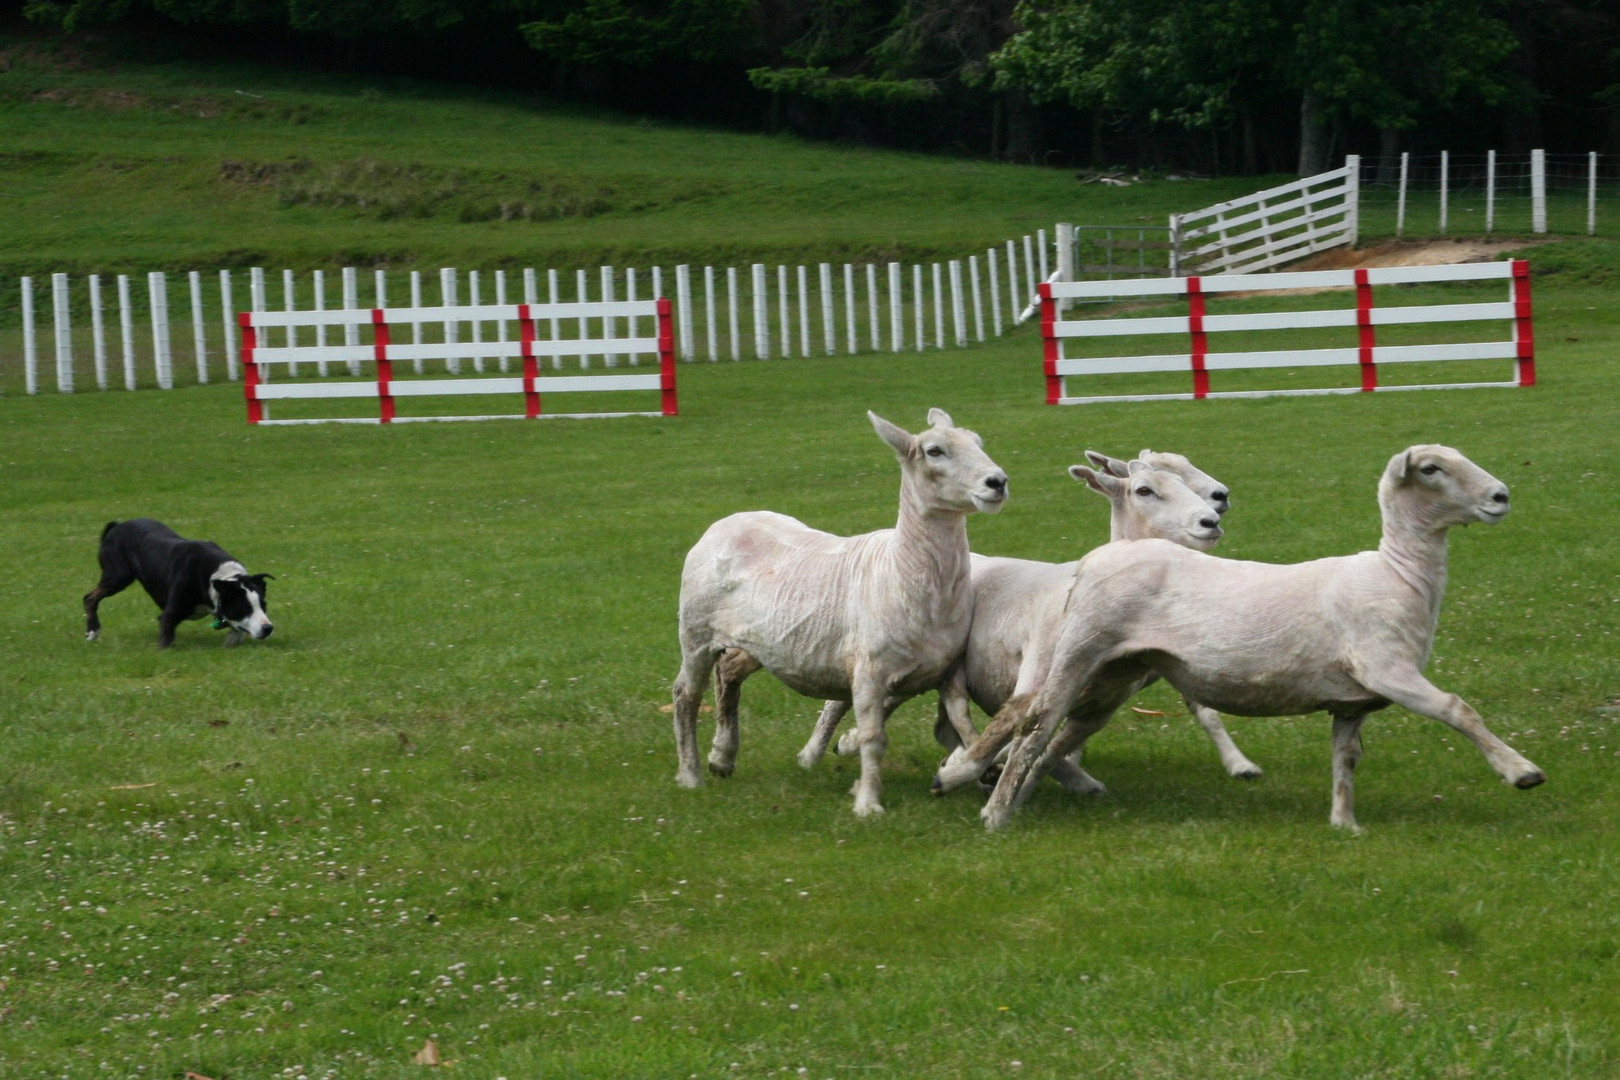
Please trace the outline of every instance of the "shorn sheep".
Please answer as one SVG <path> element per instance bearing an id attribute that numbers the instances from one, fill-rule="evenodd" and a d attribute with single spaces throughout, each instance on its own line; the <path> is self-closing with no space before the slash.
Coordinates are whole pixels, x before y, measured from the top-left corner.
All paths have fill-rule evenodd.
<path id="1" fill-rule="evenodd" d="M 674 686 L 674 723 L 678 760 L 677 783 L 690 788 L 702 784 L 696 734 L 699 705 L 717 659 L 734 648 L 802 695 L 852 701 L 860 740 L 861 774 L 854 787 L 854 813 L 863 816 L 882 812 L 880 768 L 888 714 L 905 699 L 935 687 L 964 648 L 972 607 L 966 516 L 975 511 L 997 513 L 1008 496 L 1007 476 L 985 453 L 978 435 L 957 427 L 942 409 L 929 412 L 930 428 L 916 436 L 869 412 L 874 429 L 895 452 L 902 471 L 897 525 L 891 529 L 846 538 L 815 530 L 788 516 L 763 511 L 735 514 L 713 524 L 686 556 L 678 613 L 682 666 Z M 711 769 L 724 776 L 733 770 L 738 739 L 733 700 L 729 728 L 718 724 L 709 760 Z"/>
<path id="2" fill-rule="evenodd" d="M 1360 727 L 1365 715 L 1393 703 L 1453 727 L 1473 742 L 1504 781 L 1524 789 L 1544 782 L 1542 771 L 1490 732 L 1472 707 L 1424 678 L 1447 578 L 1447 532 L 1453 526 L 1500 522 L 1510 509 L 1508 488 L 1451 447 L 1418 444 L 1391 458 L 1378 485 L 1383 535 L 1378 550 L 1284 566 L 1220 559 L 1158 541 L 1106 545 L 1082 560 L 1047 680 L 1035 692 L 1011 700 L 992 724 L 1000 738 L 1024 732 L 982 814 L 988 827 L 1000 827 L 1028 794 L 1043 758 L 1071 750 L 1104 725 L 1141 673 L 1157 673 L 1186 695 L 1229 714 L 1272 717 L 1326 710 L 1332 718 L 1332 825 L 1355 831 L 1353 776 L 1361 752 Z M 994 742 L 988 729 L 974 746 L 966 767 L 983 769 Z"/>
<path id="3" fill-rule="evenodd" d="M 973 620 L 962 663 L 954 667 L 941 687 L 941 708 L 935 736 L 949 748 L 972 742 L 968 698 L 992 716 L 1020 685 L 1030 686 L 1055 639 L 1078 562 L 1059 564 L 974 554 L 971 568 L 975 595 Z M 1094 467 L 1071 465 L 1069 475 L 1109 499 L 1111 540 L 1163 538 L 1204 551 L 1221 537 L 1220 516 L 1230 504 L 1227 489 L 1178 455 L 1144 451 L 1141 458 L 1129 463 L 1089 450 L 1086 455 Z M 1188 702 L 1231 775 L 1255 779 L 1262 771 L 1234 745 L 1217 714 Z M 807 769 L 818 761 L 846 707 L 829 701 L 798 760 Z M 1054 761 L 1050 772 L 1068 791 L 1098 794 L 1106 789 L 1074 762 Z M 838 743 L 841 754 L 853 751 L 848 734 Z M 1154 468 L 1145 463 L 1149 456 L 1159 463 Z M 1195 492 L 1189 480 L 1204 490 Z"/>

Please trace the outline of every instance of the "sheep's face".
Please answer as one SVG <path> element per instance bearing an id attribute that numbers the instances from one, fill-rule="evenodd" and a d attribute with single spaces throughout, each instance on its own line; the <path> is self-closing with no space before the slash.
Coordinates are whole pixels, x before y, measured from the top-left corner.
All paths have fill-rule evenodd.
<path id="1" fill-rule="evenodd" d="M 1427 444 L 1411 447 L 1391 459 L 1380 485 L 1380 503 L 1387 505 L 1391 499 L 1403 496 L 1420 523 L 1437 529 L 1479 522 L 1496 525 L 1510 510 L 1509 490 L 1505 484 L 1450 447 Z"/>
<path id="2" fill-rule="evenodd" d="M 1223 534 L 1217 512 L 1175 473 L 1150 467 L 1140 460 L 1130 462 L 1125 477 L 1076 465 L 1068 469 L 1071 476 L 1107 497 L 1114 506 L 1114 517 L 1119 538 L 1130 540 L 1159 538 L 1199 551 L 1212 550 Z"/>
<path id="3" fill-rule="evenodd" d="M 1223 516 L 1230 508 L 1229 490 L 1227 486 L 1196 467 L 1184 455 L 1167 452 L 1157 452 L 1144 449 L 1137 459 L 1155 469 L 1174 473 L 1219 516 Z"/>
<path id="4" fill-rule="evenodd" d="M 955 427 L 949 415 L 935 408 L 929 413 L 930 428 L 915 436 L 873 414 L 869 414 L 879 435 L 895 449 L 906 479 L 929 508 L 965 512 L 997 513 L 1008 497 L 1008 477 L 984 452 L 981 438 L 970 430 Z"/>

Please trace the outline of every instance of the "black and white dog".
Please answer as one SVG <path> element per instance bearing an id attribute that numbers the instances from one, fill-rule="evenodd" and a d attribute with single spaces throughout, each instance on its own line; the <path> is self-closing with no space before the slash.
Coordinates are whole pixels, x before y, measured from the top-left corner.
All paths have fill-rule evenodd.
<path id="1" fill-rule="evenodd" d="M 273 625 L 266 613 L 265 588 L 269 574 L 249 575 L 244 566 L 213 542 L 184 539 L 159 521 L 144 518 L 108 523 L 102 532 L 99 554 L 101 579 L 84 598 L 87 641 L 99 638 L 98 603 L 138 581 L 162 610 L 159 616 L 160 647 L 171 647 L 178 623 L 213 615 L 215 629 L 230 629 L 225 644 L 234 646 L 246 637 L 265 639 L 272 633 Z"/>

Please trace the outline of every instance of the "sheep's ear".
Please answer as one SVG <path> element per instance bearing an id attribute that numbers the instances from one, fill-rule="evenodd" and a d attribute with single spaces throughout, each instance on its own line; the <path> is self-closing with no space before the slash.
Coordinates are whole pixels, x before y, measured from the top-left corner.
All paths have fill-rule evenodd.
<path id="1" fill-rule="evenodd" d="M 1144 461 L 1137 459 L 1128 463 L 1128 469 L 1127 476 L 1132 476 L 1140 472 L 1150 471 L 1152 467 Z"/>
<path id="2" fill-rule="evenodd" d="M 1106 472 L 1101 472 L 1082 465 L 1073 465 L 1068 468 L 1069 475 L 1078 482 L 1082 483 L 1106 497 L 1114 497 L 1122 490 L 1123 486 L 1120 479 Z"/>
<path id="3" fill-rule="evenodd" d="M 1129 475 L 1128 465 L 1125 461 L 1094 451 L 1088 450 L 1085 455 L 1090 462 L 1099 469 L 1121 478 Z"/>
<path id="4" fill-rule="evenodd" d="M 950 415 L 943 410 L 936 407 L 929 410 L 928 417 L 929 424 L 934 427 L 951 428 L 955 426 Z"/>
<path id="5" fill-rule="evenodd" d="M 1406 482 L 1413 464 L 1413 451 L 1411 447 L 1394 456 L 1389 463 L 1388 471 L 1396 481 Z"/>
<path id="6" fill-rule="evenodd" d="M 914 451 L 916 440 L 912 434 L 868 410 L 868 416 L 877 434 L 894 449 L 897 455 L 903 460 L 909 457 Z"/>

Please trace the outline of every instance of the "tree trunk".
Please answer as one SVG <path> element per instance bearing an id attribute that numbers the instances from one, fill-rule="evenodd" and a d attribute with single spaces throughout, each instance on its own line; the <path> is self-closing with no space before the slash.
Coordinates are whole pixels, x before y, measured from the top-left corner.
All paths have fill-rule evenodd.
<path id="1" fill-rule="evenodd" d="M 1300 152 L 1298 170 L 1300 176 L 1310 176 L 1325 171 L 1328 133 L 1321 119 L 1322 103 L 1320 94 L 1316 91 L 1307 89 L 1302 96 L 1300 115 Z"/>
<path id="2" fill-rule="evenodd" d="M 1019 90 L 1009 90 L 1006 95 L 1007 130 L 1005 156 L 1008 161 L 1034 162 L 1040 154 L 1041 126 L 1039 112 Z"/>
<path id="3" fill-rule="evenodd" d="M 1391 127 L 1380 128 L 1379 156 L 1376 177 L 1378 183 L 1383 184 L 1395 183 L 1398 178 L 1399 152 L 1399 131 Z"/>

